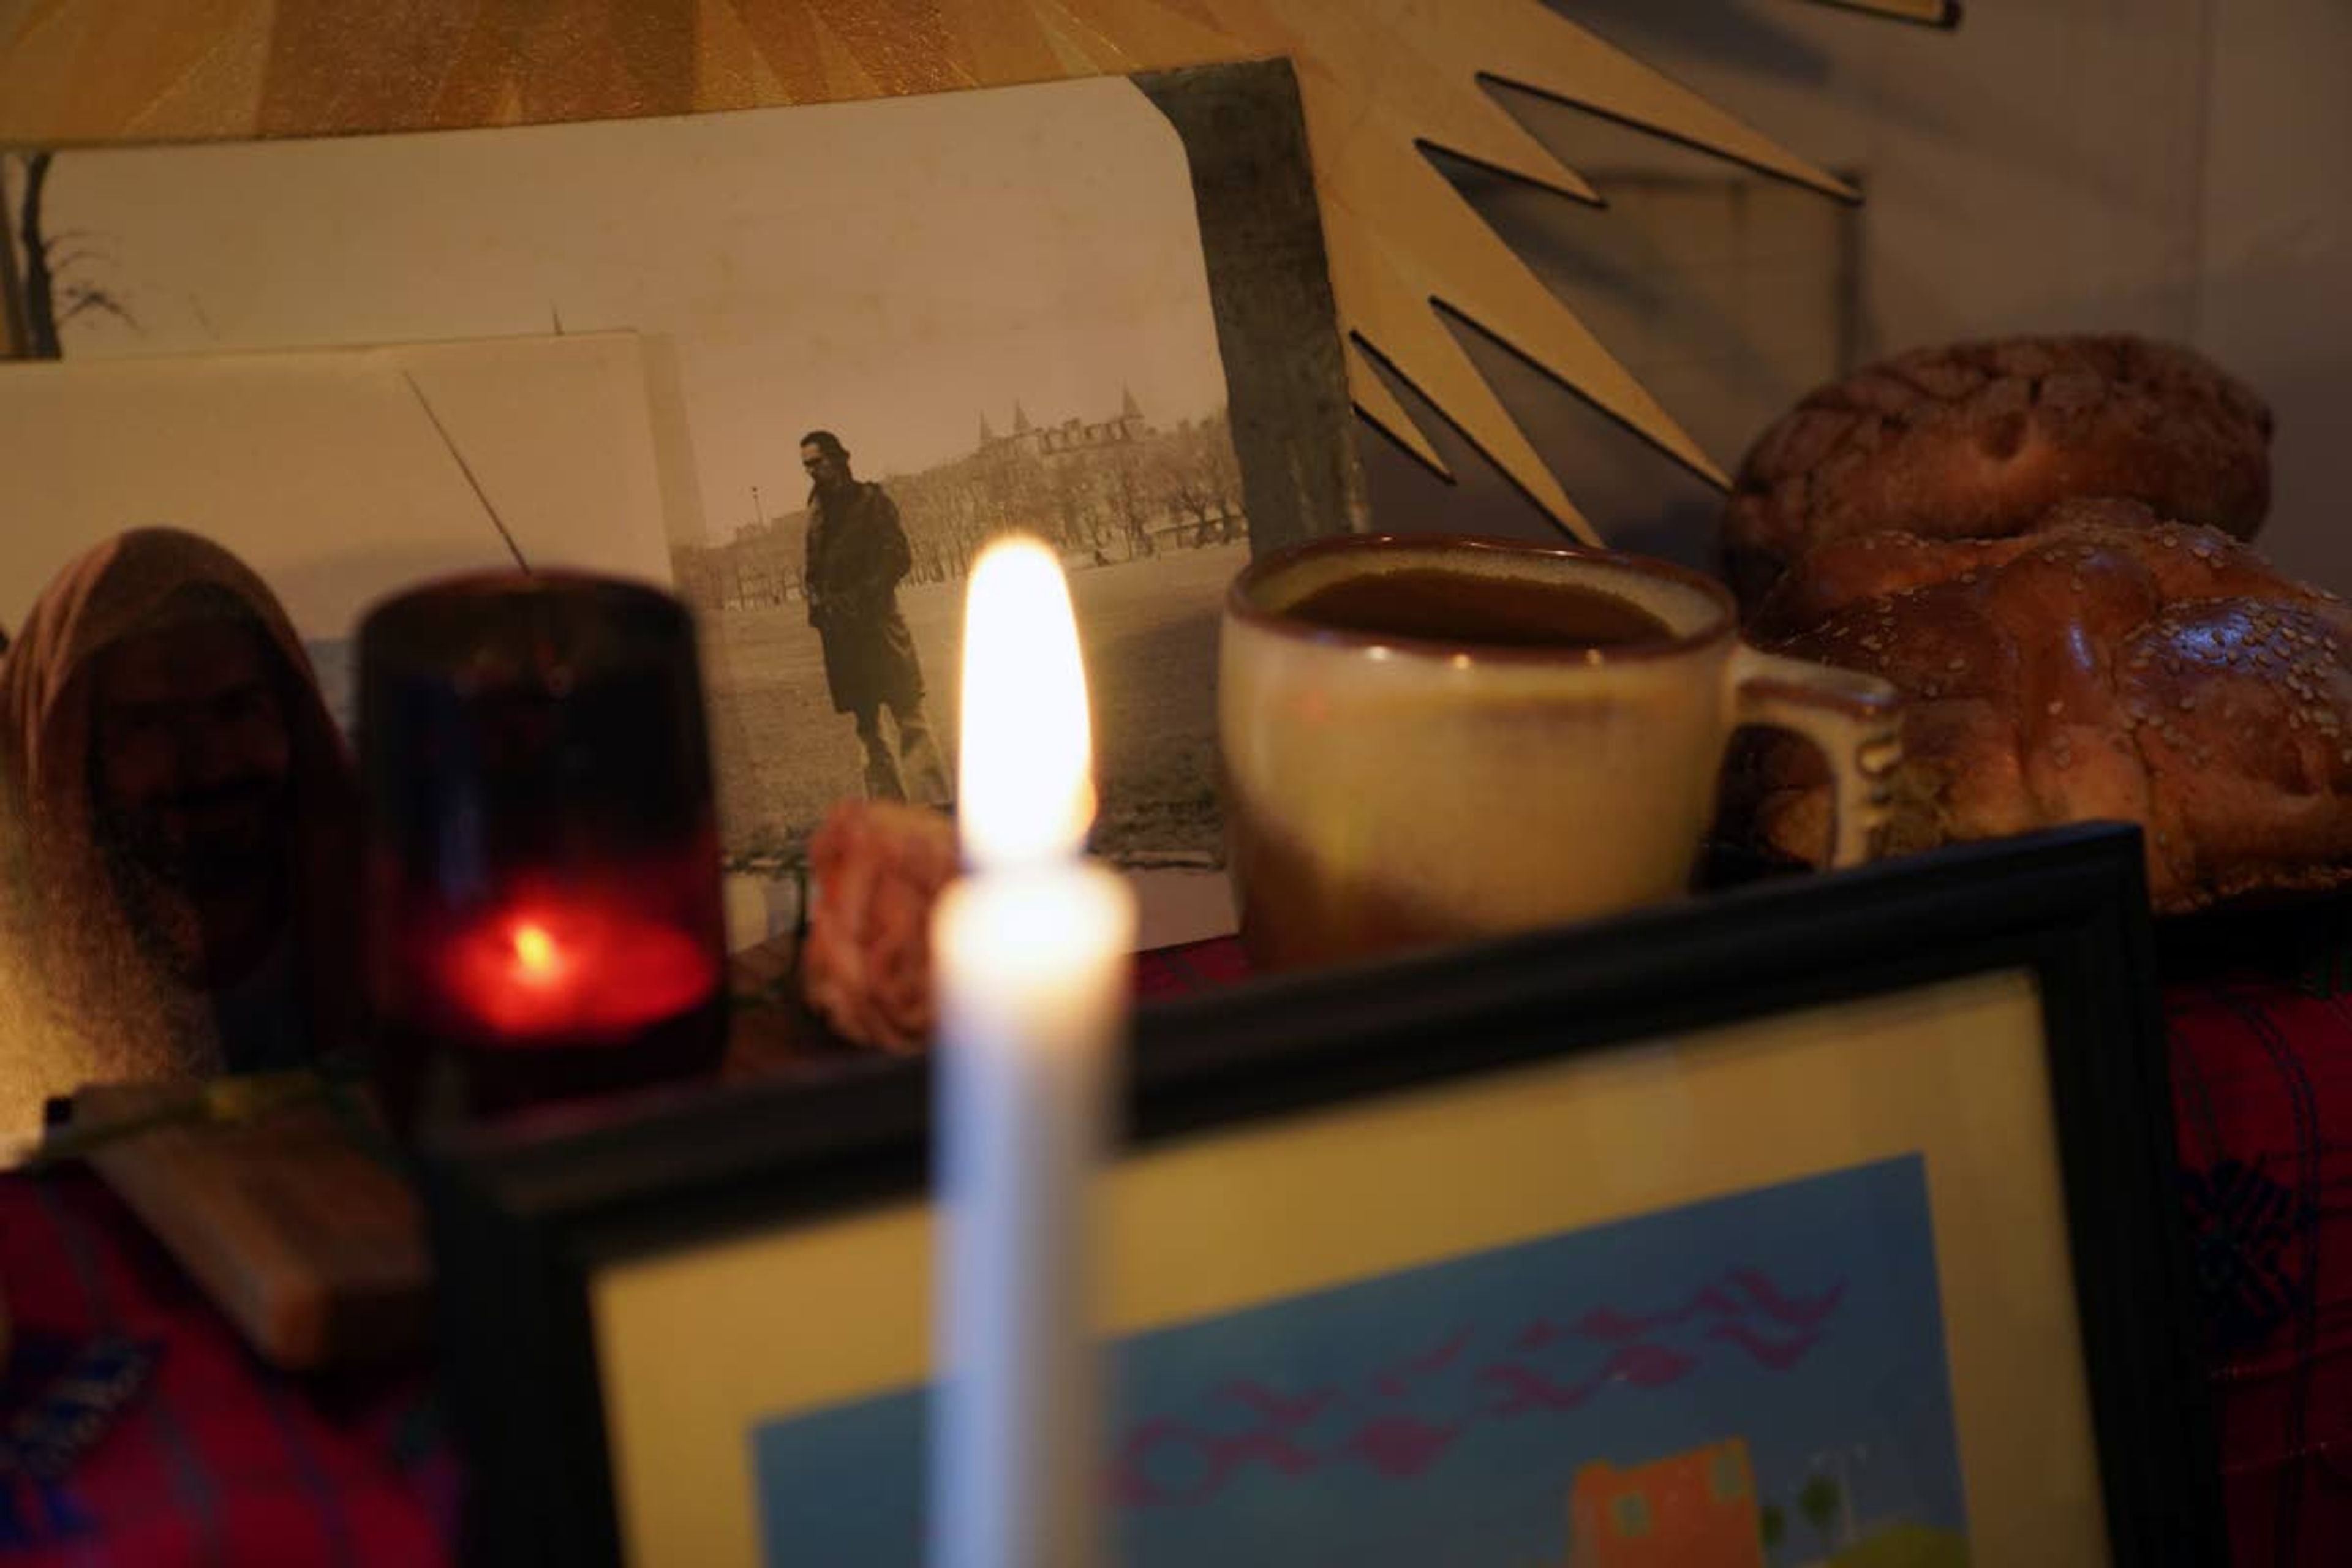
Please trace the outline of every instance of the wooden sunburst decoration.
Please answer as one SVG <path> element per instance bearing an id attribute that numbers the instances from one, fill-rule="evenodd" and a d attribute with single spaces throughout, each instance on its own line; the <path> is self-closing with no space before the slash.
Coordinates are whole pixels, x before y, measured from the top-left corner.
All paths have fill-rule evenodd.
<path id="1" fill-rule="evenodd" d="M 1350 386 L 1360 413 L 1443 475 L 1444 462 L 1372 367 L 1384 360 L 1567 530 L 1598 542 L 1569 495 L 1454 336 L 1443 310 L 1509 344 L 1685 467 L 1720 485 L 1724 477 L 1687 434 L 1464 201 L 1423 151 L 1433 147 L 1582 202 L 1601 198 L 1482 89 L 1495 80 L 1567 102 L 1846 200 L 1853 191 L 1759 132 L 1537 0 L 552 0 L 530 5 L 469 0 L 421 8 L 354 6 L 339 0 L 197 0 L 163 9 L 114 0 L 0 0 L 0 142 L 31 144 L 404 130 L 675 113 L 890 96 L 1287 55 L 1296 62 L 1318 184 L 1334 289 L 1351 343 Z M 1812 0 L 1908 21 L 1948 26 L 1958 18 L 1954 0 Z"/>

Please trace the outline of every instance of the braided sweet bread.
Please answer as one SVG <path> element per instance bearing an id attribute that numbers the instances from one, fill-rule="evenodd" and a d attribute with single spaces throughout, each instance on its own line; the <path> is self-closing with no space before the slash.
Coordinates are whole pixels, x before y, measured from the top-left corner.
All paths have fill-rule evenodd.
<path id="1" fill-rule="evenodd" d="M 1885 532 L 1825 544 L 1783 578 L 1752 618 L 1748 635 L 1760 647 L 1884 675 L 1905 694 L 1905 752 L 1885 848 L 1894 852 L 2095 818 L 2135 819 L 2146 827 L 2152 901 L 2171 912 L 2266 890 L 2326 889 L 2352 880 L 2352 614 L 2338 599 L 2285 578 L 2226 534 L 2164 521 L 2137 501 L 2084 500 L 2053 509 L 2031 535 L 1958 542 Z M 1782 856 L 1821 861 L 1830 813 L 1827 774 L 1810 748 L 1776 738 L 1745 747 L 1727 797 L 1736 830 Z"/>
<path id="2" fill-rule="evenodd" d="M 1887 529 L 1941 538 L 2000 538 L 2020 533 L 2056 502 L 2076 496 L 2118 496 L 2144 500 L 2164 516 L 2251 539 L 2268 510 L 2271 412 L 2254 393 L 2190 350 L 2129 337 L 2023 338 L 1914 351 L 1815 391 L 1762 434 L 1743 464 L 1722 525 L 1726 575 L 1744 605 L 1752 608 L 1783 572 L 1817 545 Z"/>

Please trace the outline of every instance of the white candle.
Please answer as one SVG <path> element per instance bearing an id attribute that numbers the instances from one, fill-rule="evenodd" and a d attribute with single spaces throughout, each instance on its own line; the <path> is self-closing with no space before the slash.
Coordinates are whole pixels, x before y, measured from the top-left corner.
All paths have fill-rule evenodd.
<path id="1" fill-rule="evenodd" d="M 1078 857 L 1095 807 L 1086 691 L 1066 584 L 1052 552 L 1033 539 L 992 544 L 977 563 L 967 592 L 959 805 L 967 875 L 942 896 L 932 928 L 940 1014 L 936 1112 L 942 1233 L 936 1272 L 935 1344 L 940 1397 L 935 1405 L 930 1483 L 930 1560 L 936 1568 L 1086 1568 L 1102 1556 L 1097 1502 L 1103 1449 L 1093 1347 L 1090 1174 L 1104 1145 L 1116 1060 L 1125 1028 L 1135 912 L 1124 883 Z"/>

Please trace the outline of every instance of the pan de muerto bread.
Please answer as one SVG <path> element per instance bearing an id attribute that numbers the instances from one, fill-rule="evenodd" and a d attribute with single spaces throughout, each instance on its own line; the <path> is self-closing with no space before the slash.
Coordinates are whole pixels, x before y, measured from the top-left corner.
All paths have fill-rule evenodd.
<path id="1" fill-rule="evenodd" d="M 2268 510 L 2271 413 L 2255 393 L 2188 349 L 2122 337 L 2023 338 L 1913 352 L 1815 391 L 1763 433 L 1745 460 L 1724 518 L 1725 573 L 1743 605 L 1753 607 L 1781 573 L 1818 545 L 1885 529 L 1939 538 L 2000 538 L 2024 531 L 2053 505 L 2076 496 L 2118 496 L 2144 500 L 2162 515 L 2251 539 Z"/>
<path id="2" fill-rule="evenodd" d="M 2352 614 L 2335 597 L 2293 582 L 2221 532 L 2167 522 L 2136 501 L 2101 500 L 2063 504 L 2032 534 L 1998 541 L 1945 541 L 1886 532 L 1822 546 L 1783 579 L 1750 623 L 1750 639 L 1769 649 L 1884 675 L 1905 695 L 1904 751 L 1885 848 L 1895 852 L 2094 818 L 2131 818 L 2146 828 L 2152 901 L 2177 912 L 2256 891 L 2328 889 L 2352 879 Z M 1727 801 L 1762 847 L 1819 863 L 1827 837 L 1830 792 L 1817 754 L 1777 737 L 1747 747 Z"/>

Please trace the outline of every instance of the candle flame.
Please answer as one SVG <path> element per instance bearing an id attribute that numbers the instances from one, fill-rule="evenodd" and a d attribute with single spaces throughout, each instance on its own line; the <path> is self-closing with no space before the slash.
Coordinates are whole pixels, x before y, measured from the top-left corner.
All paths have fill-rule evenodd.
<path id="1" fill-rule="evenodd" d="M 1051 549 L 1033 537 L 1016 535 L 994 542 L 983 552 L 972 573 L 967 596 L 961 680 L 960 810 L 965 857 L 974 867 L 1014 865 L 1073 854 L 1081 846 L 1094 814 L 1090 727 L 1084 672 L 1066 581 Z"/>
<path id="2" fill-rule="evenodd" d="M 512 938 L 515 955 L 525 977 L 533 980 L 551 979 L 557 966 L 557 950 L 551 935 L 541 925 L 527 921 L 518 926 Z"/>

